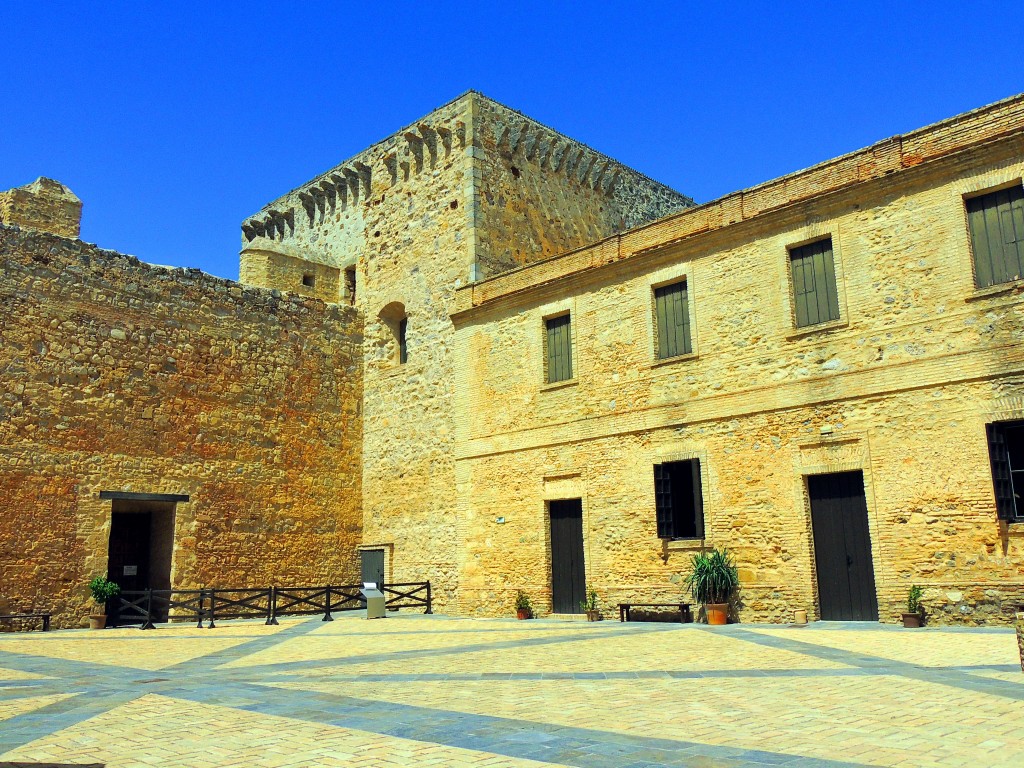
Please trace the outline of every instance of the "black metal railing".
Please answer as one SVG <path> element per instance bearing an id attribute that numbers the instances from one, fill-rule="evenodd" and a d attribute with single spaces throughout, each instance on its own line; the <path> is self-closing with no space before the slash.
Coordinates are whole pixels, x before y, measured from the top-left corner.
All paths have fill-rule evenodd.
<path id="1" fill-rule="evenodd" d="M 195 590 L 155 590 L 123 591 L 108 604 L 108 626 L 141 625 L 141 629 L 152 629 L 156 623 L 195 621 L 198 628 L 214 628 L 217 619 L 264 618 L 267 625 L 276 625 L 278 616 L 323 614 L 322 621 L 331 621 L 333 612 L 362 609 L 367 606 L 359 585 L 328 585 L 308 587 L 278 587 L 243 589 L 202 588 Z M 433 612 L 430 581 L 381 585 L 387 609 L 422 608 L 427 615 Z"/>

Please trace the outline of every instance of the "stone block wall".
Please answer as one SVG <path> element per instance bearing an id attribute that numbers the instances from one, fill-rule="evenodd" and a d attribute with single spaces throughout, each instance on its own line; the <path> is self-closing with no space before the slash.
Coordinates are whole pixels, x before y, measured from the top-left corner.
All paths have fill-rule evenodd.
<path id="1" fill-rule="evenodd" d="M 75 238 L 79 237 L 82 203 L 67 187 L 52 179 L 41 177 L 33 183 L 20 187 L 0 192 L 0 223 L 54 233 L 64 237 Z"/>
<path id="2" fill-rule="evenodd" d="M 509 614 L 516 588 L 526 588 L 543 608 L 550 599 L 550 547 L 546 500 L 582 497 L 587 578 L 605 601 L 681 598 L 689 556 L 703 545 L 729 546 L 742 571 L 741 621 L 788 621 L 796 608 L 818 611 L 806 476 L 859 469 L 864 475 L 880 619 L 896 621 L 912 584 L 919 584 L 932 622 L 1004 623 L 1024 597 L 1024 530 L 997 519 L 984 424 L 1024 417 L 1024 294 L 1019 284 L 976 290 L 963 198 L 1016 182 L 1024 175 L 1024 146 L 1018 126 L 1024 107 L 1020 99 L 905 137 L 903 144 L 945 148 L 925 161 L 884 160 L 896 172 L 846 159 L 857 174 L 844 184 L 814 168 L 797 176 L 818 178 L 816 196 L 788 178 L 754 189 L 775 202 L 748 215 L 727 213 L 727 199 L 555 259 L 462 289 L 456 300 L 456 366 L 465 373 L 456 390 L 458 509 L 465 552 L 460 609 L 467 614 Z M 656 537 L 653 464 L 699 457 L 704 475 L 705 540 L 669 543 Z M 795 329 L 787 248 L 826 236 L 833 238 L 841 319 L 821 327 Z M 651 289 L 680 278 L 688 282 L 693 353 L 665 363 L 655 358 Z M 575 380 L 555 386 L 543 384 L 543 320 L 566 310 L 572 314 Z M 717 225 L 699 223 L 718 209 Z"/>
<path id="3" fill-rule="evenodd" d="M 473 142 L 476 224 L 476 258 L 479 277 L 488 277 L 528 263 L 538 261 L 692 206 L 694 201 L 596 151 L 494 101 L 478 96 L 473 98 Z"/>
<path id="4" fill-rule="evenodd" d="M 58 626 L 78 626 L 88 610 L 86 580 L 106 571 L 112 502 L 98 498 L 101 491 L 184 494 L 191 500 L 177 505 L 171 582 L 176 587 L 235 587 L 319 583 L 351 583 L 358 579 L 357 547 L 361 528 L 361 402 L 362 328 L 358 312 L 309 298 L 246 287 L 193 270 L 165 269 L 79 242 L 0 226 L 4 270 L 0 274 L 0 416 L 0 587 L 12 610 L 53 610 Z"/>

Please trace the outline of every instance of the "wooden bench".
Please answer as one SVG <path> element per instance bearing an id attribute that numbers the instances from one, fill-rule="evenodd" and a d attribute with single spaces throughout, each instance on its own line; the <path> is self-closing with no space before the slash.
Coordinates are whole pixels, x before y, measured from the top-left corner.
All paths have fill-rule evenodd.
<path id="1" fill-rule="evenodd" d="M 42 619 L 42 631 L 49 631 L 51 614 L 49 613 L 30 613 L 26 614 L 0 614 L 0 621 L 15 619 Z"/>
<path id="2" fill-rule="evenodd" d="M 692 622 L 692 617 L 689 603 L 681 603 L 622 603 L 618 604 L 620 618 L 620 622 L 626 622 L 630 621 L 631 608 L 674 608 L 679 610 L 681 616 L 680 623 L 688 623 Z"/>

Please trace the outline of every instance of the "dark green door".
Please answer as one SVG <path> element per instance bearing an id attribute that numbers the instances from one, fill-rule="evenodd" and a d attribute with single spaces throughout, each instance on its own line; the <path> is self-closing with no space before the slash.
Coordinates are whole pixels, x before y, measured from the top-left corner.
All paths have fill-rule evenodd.
<path id="1" fill-rule="evenodd" d="M 551 543 L 552 611 L 559 614 L 581 613 L 580 602 L 585 599 L 585 572 L 582 515 L 582 504 L 580 499 L 549 501 Z"/>
<path id="2" fill-rule="evenodd" d="M 861 471 L 808 476 L 807 482 L 810 501 L 821 620 L 878 621 L 878 611 L 863 476 Z"/>

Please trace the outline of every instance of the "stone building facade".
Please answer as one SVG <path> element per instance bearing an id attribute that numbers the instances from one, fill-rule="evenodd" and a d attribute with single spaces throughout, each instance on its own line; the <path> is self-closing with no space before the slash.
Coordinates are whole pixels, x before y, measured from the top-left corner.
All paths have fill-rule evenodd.
<path id="1" fill-rule="evenodd" d="M 709 546 L 728 546 L 740 564 L 742 621 L 785 620 L 797 608 L 830 619 L 857 594 L 862 618 L 894 619 L 911 584 L 921 584 L 934 621 L 1008 621 L 1014 602 L 1024 602 L 1024 524 L 998 511 L 988 444 L 1024 417 L 1020 275 L 981 275 L 970 225 L 994 194 L 1014 196 L 1024 174 L 1024 98 L 1017 97 L 703 205 L 476 92 L 469 92 L 264 207 L 243 222 L 240 285 L 191 270 L 164 269 L 78 242 L 76 197 L 47 179 L 0 196 L 0 488 L 9 510 L 0 521 L 0 573 L 12 609 L 51 608 L 68 627 L 85 615 L 84 580 L 108 567 L 113 528 L 129 514 L 149 514 L 154 560 L 173 587 L 354 582 L 363 568 L 382 562 L 386 582 L 431 580 L 438 610 L 469 615 L 508 615 L 517 589 L 527 590 L 540 612 L 575 610 L 564 579 L 596 587 L 606 607 L 622 600 L 679 600 L 690 554 Z M 842 549 L 834 525 L 847 517 L 859 522 Z"/>

